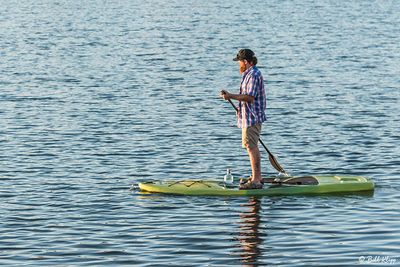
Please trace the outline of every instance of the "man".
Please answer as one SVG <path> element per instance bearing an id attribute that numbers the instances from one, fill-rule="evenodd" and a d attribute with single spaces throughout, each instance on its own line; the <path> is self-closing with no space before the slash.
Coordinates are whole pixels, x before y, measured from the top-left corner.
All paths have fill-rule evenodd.
<path id="1" fill-rule="evenodd" d="M 242 75 L 242 79 L 240 87 L 239 94 L 232 94 L 225 90 L 221 91 L 220 95 L 225 100 L 233 99 L 239 101 L 239 107 L 237 111 L 238 127 L 242 129 L 242 144 L 243 148 L 246 148 L 249 156 L 252 173 L 252 177 L 245 183 L 241 183 L 240 189 L 260 189 L 263 187 L 261 171 L 261 163 L 260 152 L 258 148 L 258 143 L 260 136 L 262 123 L 266 120 L 265 110 L 266 108 L 266 96 L 262 74 L 256 66 L 257 62 L 257 59 L 253 51 L 249 49 L 241 49 L 233 60 L 238 62 L 240 71 Z"/>

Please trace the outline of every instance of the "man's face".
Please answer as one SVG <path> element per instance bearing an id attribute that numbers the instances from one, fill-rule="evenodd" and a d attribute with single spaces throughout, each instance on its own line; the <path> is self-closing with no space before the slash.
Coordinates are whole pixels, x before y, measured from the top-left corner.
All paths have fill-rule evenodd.
<path id="1" fill-rule="evenodd" d="M 239 60 L 238 62 L 239 66 L 239 70 L 241 74 L 245 72 L 247 68 L 246 63 L 248 61 L 244 60 Z"/>

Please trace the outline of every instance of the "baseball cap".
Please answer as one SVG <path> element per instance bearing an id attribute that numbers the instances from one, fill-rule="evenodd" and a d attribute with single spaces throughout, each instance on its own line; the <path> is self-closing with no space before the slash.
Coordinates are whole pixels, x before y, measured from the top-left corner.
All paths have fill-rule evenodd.
<path id="1" fill-rule="evenodd" d="M 255 54 L 252 50 L 248 49 L 240 49 L 235 58 L 232 60 L 236 61 L 243 60 L 247 60 L 251 61 Z"/>

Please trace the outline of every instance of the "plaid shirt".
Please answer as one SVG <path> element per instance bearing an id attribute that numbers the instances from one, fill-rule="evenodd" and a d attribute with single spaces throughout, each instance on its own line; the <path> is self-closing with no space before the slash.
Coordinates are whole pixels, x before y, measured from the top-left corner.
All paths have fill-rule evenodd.
<path id="1" fill-rule="evenodd" d="M 266 95 L 264 87 L 263 77 L 261 73 L 257 67 L 253 66 L 244 72 L 240 87 L 240 94 L 248 95 L 254 97 L 254 101 L 250 103 L 251 102 L 239 101 L 238 125 L 239 128 L 246 128 L 258 124 L 263 123 L 266 119 L 265 111 L 266 107 Z"/>

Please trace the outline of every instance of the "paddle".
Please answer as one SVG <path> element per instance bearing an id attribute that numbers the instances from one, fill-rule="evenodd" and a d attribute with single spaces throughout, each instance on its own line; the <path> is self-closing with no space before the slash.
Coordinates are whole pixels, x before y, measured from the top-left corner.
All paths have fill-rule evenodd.
<path id="1" fill-rule="evenodd" d="M 280 165 L 275 157 L 269 150 L 267 147 L 260 138 L 259 140 L 260 142 L 267 152 L 269 156 L 269 160 L 271 164 L 277 171 L 281 173 L 285 176 L 289 176 L 282 166 Z M 231 100 L 232 99 L 228 99 L 229 102 L 236 111 L 238 112 L 238 108 L 235 105 Z"/>

